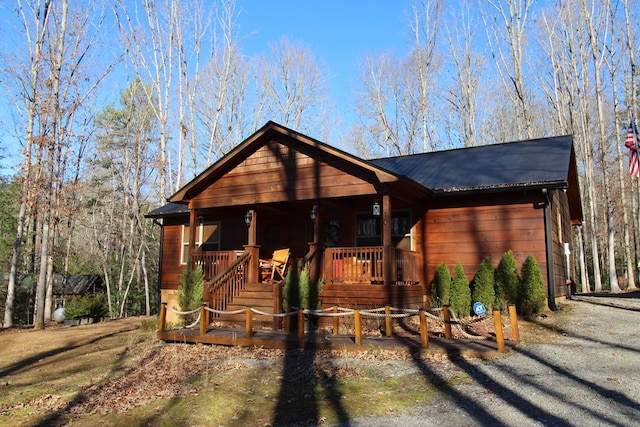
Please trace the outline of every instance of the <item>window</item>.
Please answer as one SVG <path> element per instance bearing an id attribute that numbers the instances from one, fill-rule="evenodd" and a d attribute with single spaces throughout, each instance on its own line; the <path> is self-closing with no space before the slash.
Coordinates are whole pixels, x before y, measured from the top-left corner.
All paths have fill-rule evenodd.
<path id="1" fill-rule="evenodd" d="M 201 251 L 216 251 L 220 250 L 220 222 L 212 222 L 210 223 L 205 223 L 197 226 L 196 235 L 196 250 Z M 183 225 L 182 240 L 182 246 L 181 263 L 186 264 L 188 259 L 189 247 L 190 226 L 187 224 Z"/>
<path id="2" fill-rule="evenodd" d="M 380 218 L 368 215 L 358 215 L 356 221 L 356 246 L 360 247 L 363 246 L 380 246 L 382 243 L 382 237 L 380 223 Z"/>
<path id="3" fill-rule="evenodd" d="M 403 212 L 396 212 L 392 213 L 391 231 L 392 233 L 392 242 L 393 246 L 407 250 L 412 250 L 411 233 L 411 225 L 410 212 L 407 211 Z"/>
<path id="4" fill-rule="evenodd" d="M 382 234 L 380 217 L 366 214 L 357 215 L 356 222 L 356 246 L 378 246 L 382 245 Z M 392 245 L 404 249 L 411 250 L 411 227 L 410 212 L 404 211 L 402 212 L 393 212 L 391 222 Z"/>

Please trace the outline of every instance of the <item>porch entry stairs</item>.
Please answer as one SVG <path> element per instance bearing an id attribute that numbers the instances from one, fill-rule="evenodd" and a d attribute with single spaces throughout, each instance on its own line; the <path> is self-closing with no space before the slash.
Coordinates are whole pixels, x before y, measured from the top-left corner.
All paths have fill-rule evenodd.
<path id="1" fill-rule="evenodd" d="M 232 311 L 243 310 L 248 306 L 269 313 L 274 312 L 274 284 L 250 282 L 248 278 L 249 265 L 252 261 L 252 253 L 240 251 L 220 251 L 218 252 L 199 252 L 194 255 L 194 264 L 202 266 L 205 276 L 205 282 L 204 297 L 205 301 L 210 308 L 220 311 Z M 245 323 L 245 313 L 235 314 L 222 313 L 212 315 L 210 322 L 216 321 L 238 323 Z M 273 322 L 273 317 L 254 314 L 253 320 L 257 323 Z"/>

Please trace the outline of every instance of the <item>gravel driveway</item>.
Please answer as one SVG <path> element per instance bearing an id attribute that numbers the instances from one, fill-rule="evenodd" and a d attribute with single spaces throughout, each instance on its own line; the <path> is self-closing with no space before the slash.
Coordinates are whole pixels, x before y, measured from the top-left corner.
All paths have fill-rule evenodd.
<path id="1" fill-rule="evenodd" d="M 491 361 L 454 360 L 455 370 L 464 373 L 469 380 L 446 389 L 440 401 L 427 407 L 416 407 L 412 411 L 378 418 L 366 417 L 351 420 L 341 426 L 512 426 L 625 426 L 640 425 L 640 312 L 619 307 L 640 308 L 640 300 L 626 298 L 617 303 L 618 298 L 602 298 L 588 297 L 583 300 L 566 302 L 571 313 L 563 317 L 565 323 L 559 326 L 563 334 L 551 344 L 535 344 L 521 345 L 509 356 Z M 426 363 L 414 362 L 418 381 L 442 378 L 444 373 L 435 371 Z M 614 307 L 586 302 L 593 299 L 618 306 Z"/>

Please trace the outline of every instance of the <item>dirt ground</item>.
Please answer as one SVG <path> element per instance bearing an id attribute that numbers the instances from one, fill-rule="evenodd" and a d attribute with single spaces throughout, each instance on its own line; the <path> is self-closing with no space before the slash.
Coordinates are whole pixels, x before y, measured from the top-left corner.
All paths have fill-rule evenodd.
<path id="1" fill-rule="evenodd" d="M 49 324 L 45 330 L 13 329 L 0 331 L 0 425 L 101 425 L 106 421 L 136 425 L 171 425 L 180 419 L 191 425 L 194 418 L 210 420 L 203 425 L 217 425 L 224 420 L 238 420 L 224 425 L 242 425 L 242 414 L 260 425 L 286 425 L 308 411 L 309 398 L 298 400 L 300 395 L 313 396 L 322 384 L 326 385 L 323 393 L 330 397 L 340 389 L 345 401 L 350 394 L 342 389 L 352 390 L 354 395 L 366 397 L 368 387 L 377 382 L 375 397 L 384 406 L 397 407 L 431 398 L 428 392 L 415 393 L 410 364 L 415 355 L 375 349 L 356 354 L 350 352 L 330 351 L 308 353 L 249 348 L 175 344 L 163 344 L 156 339 L 155 318 L 138 317 L 72 327 Z M 442 387 L 441 381 L 458 382 L 456 370 L 452 370 L 446 355 L 424 355 L 430 365 L 441 374 L 434 388 Z M 524 322 L 521 328 L 522 339 L 535 342 L 553 339 L 553 330 Z M 347 404 L 349 414 L 371 413 L 366 400 Z M 245 396 L 263 388 L 263 395 L 272 397 L 260 405 Z M 333 412 L 326 398 L 311 402 L 317 411 Z M 194 413 L 193 404 L 198 399 L 206 399 L 207 405 Z M 343 421 L 339 412 L 326 420 L 337 422 Z M 239 395 L 237 382 L 255 385 L 239 387 L 245 392 Z M 286 410 L 280 408 L 283 396 L 287 396 Z"/>

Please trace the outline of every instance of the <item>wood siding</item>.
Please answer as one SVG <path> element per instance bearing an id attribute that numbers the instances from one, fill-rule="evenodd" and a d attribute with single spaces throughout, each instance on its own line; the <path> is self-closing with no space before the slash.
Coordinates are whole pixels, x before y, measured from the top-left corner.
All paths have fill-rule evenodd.
<path id="1" fill-rule="evenodd" d="M 311 157 L 283 144 L 273 141 L 258 150 L 237 166 L 205 189 L 192 200 L 192 207 L 199 208 L 217 206 L 234 206 L 271 203 L 341 197 L 372 194 L 376 193 L 375 185 L 366 180 L 343 169 Z"/>
<path id="2" fill-rule="evenodd" d="M 391 305 L 395 307 L 412 308 L 417 308 L 424 307 L 423 296 L 425 294 L 423 286 L 392 286 L 387 288 L 381 285 L 349 284 L 325 284 L 320 295 L 320 299 L 323 308 L 328 308 L 334 306 L 339 306 L 345 308 L 368 309 L 379 308 L 387 305 Z"/>
<path id="3" fill-rule="evenodd" d="M 429 210 L 425 215 L 423 223 L 418 225 L 416 235 L 416 250 L 424 252 L 426 260 L 427 280 L 432 281 L 437 266 L 443 262 L 447 264 L 452 272 L 455 264 L 460 261 L 468 278 L 472 280 L 481 262 L 486 256 L 490 256 L 495 268 L 503 255 L 510 248 L 514 253 L 517 262 L 520 267 L 528 255 L 533 255 L 539 264 L 546 282 L 546 258 L 543 209 L 534 209 L 532 203 L 522 204 L 446 208 Z"/>
<path id="4" fill-rule="evenodd" d="M 552 240 L 553 240 L 552 253 L 554 277 L 554 286 L 556 299 L 567 295 L 567 288 L 566 284 L 567 276 L 567 261 L 565 253 L 565 243 L 572 244 L 572 237 L 571 220 L 567 195 L 564 191 L 555 191 L 551 193 L 550 216 Z M 575 277 L 571 265 L 569 271 L 571 276 Z"/>
<path id="5" fill-rule="evenodd" d="M 181 264 L 182 228 L 183 222 L 188 222 L 188 218 L 181 220 L 173 218 L 171 219 L 165 219 L 165 224 L 163 227 L 164 238 L 163 236 L 162 259 L 161 288 L 166 290 L 170 289 L 174 290 L 178 288 L 180 275 L 184 272 L 185 266 Z"/>

